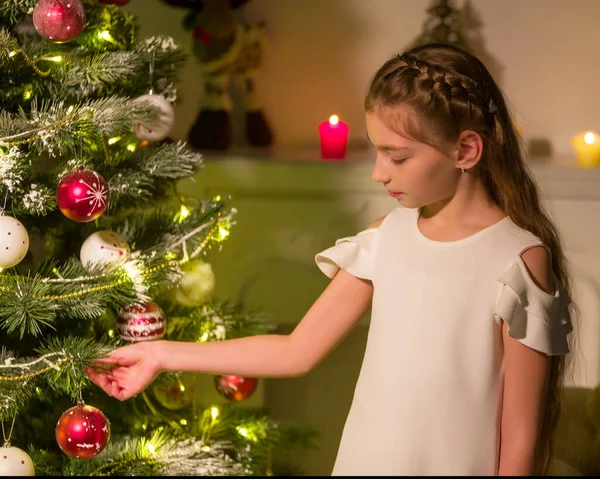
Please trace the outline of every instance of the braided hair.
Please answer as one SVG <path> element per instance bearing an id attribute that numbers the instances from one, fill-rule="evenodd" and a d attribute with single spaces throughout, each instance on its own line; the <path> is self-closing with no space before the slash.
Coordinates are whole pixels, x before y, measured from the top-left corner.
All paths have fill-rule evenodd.
<path id="1" fill-rule="evenodd" d="M 394 131 L 447 153 L 456 145 L 461 132 L 468 130 L 478 133 L 483 141 L 483 150 L 480 162 L 470 171 L 478 176 L 493 201 L 520 227 L 536 235 L 550 249 L 553 272 L 571 296 L 569 273 L 559 234 L 540 200 L 538 188 L 528 167 L 523 158 L 520 142 L 503 94 L 482 62 L 471 54 L 457 47 L 445 44 L 426 44 L 394 56 L 384 63 L 374 76 L 369 86 L 365 100 L 365 111 L 375 113 Z M 560 413 L 562 387 L 565 370 L 565 355 L 551 357 L 551 369 L 536 460 L 536 474 L 548 472 L 552 455 L 553 435 Z M 411 114 L 400 115 L 400 106 Z"/>

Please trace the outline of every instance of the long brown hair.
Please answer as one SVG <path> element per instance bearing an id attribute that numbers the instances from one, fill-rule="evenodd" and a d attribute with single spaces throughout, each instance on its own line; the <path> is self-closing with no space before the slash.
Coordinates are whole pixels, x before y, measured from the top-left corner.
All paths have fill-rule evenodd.
<path id="1" fill-rule="evenodd" d="M 382 113 L 384 117 L 392 112 L 395 106 L 403 105 L 416 114 L 416 119 L 404 123 L 403 132 L 415 139 L 439 149 L 456 142 L 462 130 L 473 130 L 483 138 L 483 154 L 475 170 L 494 202 L 505 211 L 516 225 L 536 235 L 550 249 L 553 272 L 571 297 L 571 284 L 567 263 L 558 232 L 541 202 L 538 188 L 523 158 L 519 139 L 503 95 L 487 69 L 478 58 L 459 48 L 443 44 L 427 44 L 392 57 L 377 71 L 369 87 L 365 101 L 365 111 Z M 546 474 L 550 466 L 553 446 L 553 434 L 560 414 L 566 355 L 551 357 L 551 369 L 536 457 L 536 474 Z"/>

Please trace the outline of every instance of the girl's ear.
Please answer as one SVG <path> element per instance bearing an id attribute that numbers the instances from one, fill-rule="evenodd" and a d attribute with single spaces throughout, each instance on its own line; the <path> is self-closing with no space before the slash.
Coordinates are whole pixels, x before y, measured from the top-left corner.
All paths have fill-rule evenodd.
<path id="1" fill-rule="evenodd" d="M 465 130 L 460 133 L 458 144 L 458 153 L 456 161 L 456 165 L 458 168 L 471 169 L 478 163 L 482 155 L 483 149 L 483 140 L 479 133 L 472 130 Z"/>

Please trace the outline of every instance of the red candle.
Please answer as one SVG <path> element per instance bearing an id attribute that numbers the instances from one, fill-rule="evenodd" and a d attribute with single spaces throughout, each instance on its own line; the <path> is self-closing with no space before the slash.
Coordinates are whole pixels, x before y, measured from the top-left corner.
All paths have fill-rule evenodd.
<path id="1" fill-rule="evenodd" d="M 324 159 L 342 159 L 345 157 L 349 128 L 347 124 L 341 121 L 337 115 L 332 115 L 328 121 L 322 122 L 319 126 L 321 153 L 321 157 Z"/>

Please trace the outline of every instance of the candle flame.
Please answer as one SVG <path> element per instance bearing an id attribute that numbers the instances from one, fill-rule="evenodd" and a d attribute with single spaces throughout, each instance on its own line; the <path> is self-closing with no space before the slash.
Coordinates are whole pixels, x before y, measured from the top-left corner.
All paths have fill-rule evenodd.
<path id="1" fill-rule="evenodd" d="M 584 141 L 586 144 L 590 144 L 590 145 L 595 143 L 595 137 L 594 133 L 590 132 L 587 132 L 584 136 Z"/>
<path id="2" fill-rule="evenodd" d="M 339 117 L 336 115 L 331 115 L 329 119 L 329 123 L 332 125 L 337 125 L 339 121 Z"/>

